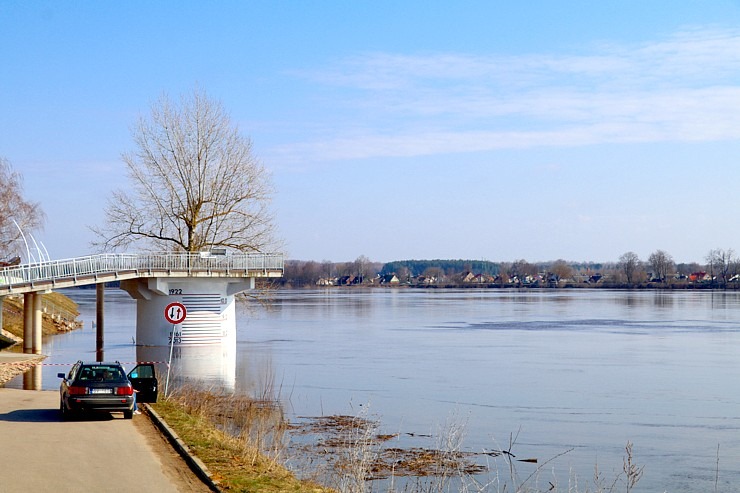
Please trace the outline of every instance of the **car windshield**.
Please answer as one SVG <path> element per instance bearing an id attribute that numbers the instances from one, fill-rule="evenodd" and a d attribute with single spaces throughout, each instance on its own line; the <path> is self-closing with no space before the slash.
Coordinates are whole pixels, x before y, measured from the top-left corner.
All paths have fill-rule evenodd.
<path id="1" fill-rule="evenodd" d="M 83 366 L 80 371 L 80 381 L 95 382 L 103 382 L 110 381 L 110 382 L 126 380 L 125 374 L 120 367 L 107 365 L 91 365 L 87 366 Z"/>

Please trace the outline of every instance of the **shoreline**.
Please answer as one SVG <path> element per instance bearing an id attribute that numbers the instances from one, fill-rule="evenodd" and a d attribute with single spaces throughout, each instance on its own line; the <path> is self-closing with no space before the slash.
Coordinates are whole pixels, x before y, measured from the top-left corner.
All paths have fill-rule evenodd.
<path id="1" fill-rule="evenodd" d="M 40 364 L 46 357 L 46 355 L 19 353 L 8 351 L 0 351 L 0 385 L 3 385 L 15 377 Z"/>

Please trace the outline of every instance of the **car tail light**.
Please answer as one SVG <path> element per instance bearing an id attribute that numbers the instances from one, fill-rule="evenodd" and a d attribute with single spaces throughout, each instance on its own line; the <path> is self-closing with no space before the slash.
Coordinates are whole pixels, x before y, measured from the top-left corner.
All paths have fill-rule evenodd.
<path id="1" fill-rule="evenodd" d="M 133 394 L 133 388 L 130 386 L 125 386 L 123 387 L 117 387 L 116 390 L 116 395 L 123 395 L 127 396 Z"/>
<path id="2" fill-rule="evenodd" d="M 68 390 L 69 391 L 69 395 L 85 395 L 89 392 L 87 387 L 77 386 L 70 386 Z"/>

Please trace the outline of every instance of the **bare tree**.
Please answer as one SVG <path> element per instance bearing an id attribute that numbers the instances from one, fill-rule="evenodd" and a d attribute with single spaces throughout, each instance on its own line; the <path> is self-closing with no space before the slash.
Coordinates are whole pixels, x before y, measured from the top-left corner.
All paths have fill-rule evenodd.
<path id="1" fill-rule="evenodd" d="M 404 266 L 400 266 L 395 273 L 398 278 L 401 282 L 406 282 L 410 280 L 411 276 L 411 272 L 408 267 Z"/>
<path id="2" fill-rule="evenodd" d="M 635 276 L 640 266 L 640 262 L 639 258 L 637 254 L 631 251 L 629 251 L 620 256 L 618 263 L 620 270 L 625 274 L 628 284 L 632 284 L 635 280 Z"/>
<path id="3" fill-rule="evenodd" d="M 369 265 L 371 262 L 369 258 L 364 255 L 360 255 L 354 262 L 354 272 L 359 279 L 359 283 L 363 283 L 368 273 Z"/>
<path id="4" fill-rule="evenodd" d="M 433 267 L 427 267 L 424 271 L 422 275 L 428 279 L 434 279 L 434 282 L 442 282 L 445 278 L 445 274 L 442 268 L 435 266 Z"/>
<path id="5" fill-rule="evenodd" d="M 42 227 L 45 216 L 39 204 L 26 200 L 23 196 L 22 176 L 15 170 L 7 159 L 0 157 L 0 259 L 15 253 L 12 249 L 18 247 L 18 241 L 22 238 L 21 229 L 26 234 Z"/>
<path id="6" fill-rule="evenodd" d="M 555 276 L 558 281 L 565 279 L 571 278 L 573 275 L 573 270 L 571 266 L 563 259 L 559 259 L 552 264 L 550 268 L 550 272 Z"/>
<path id="7" fill-rule="evenodd" d="M 105 249 L 124 248 L 137 241 L 150 249 L 193 252 L 216 246 L 245 251 L 266 251 L 273 246 L 273 220 L 268 208 L 272 191 L 268 173 L 253 154 L 251 140 L 241 135 L 220 102 L 208 98 L 206 94 L 196 89 L 190 96 L 181 98 L 178 105 L 165 96 L 152 106 L 148 118 L 142 117 L 132 131 L 136 151 L 122 155 L 129 172 L 130 188 L 114 192 L 106 210 L 106 225 L 93 229 L 100 239 L 94 244 Z"/>
<path id="8" fill-rule="evenodd" d="M 510 278 L 517 278 L 520 285 L 527 277 L 537 274 L 537 266 L 528 262 L 524 258 L 516 261 L 511 264 L 509 274 Z"/>
<path id="9" fill-rule="evenodd" d="M 724 285 L 726 285 L 729 279 L 735 272 L 738 261 L 733 250 L 729 249 L 725 250 L 718 248 L 709 252 L 706 258 L 712 280 L 716 276 L 721 277 Z"/>
<path id="10" fill-rule="evenodd" d="M 669 271 L 673 269 L 674 264 L 672 256 L 663 250 L 657 250 L 649 256 L 648 261 L 658 278 L 661 282 L 667 280 Z"/>
<path id="11" fill-rule="evenodd" d="M 327 280 L 332 279 L 335 275 L 335 267 L 334 263 L 328 260 L 322 260 L 322 274 Z"/>

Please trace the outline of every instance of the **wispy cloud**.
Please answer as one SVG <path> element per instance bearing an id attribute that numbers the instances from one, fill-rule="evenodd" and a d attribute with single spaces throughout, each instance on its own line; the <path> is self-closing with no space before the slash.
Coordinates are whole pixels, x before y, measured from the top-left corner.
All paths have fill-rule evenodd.
<path id="1" fill-rule="evenodd" d="M 341 117 L 323 122 L 323 127 L 310 141 L 281 148 L 280 153 L 316 160 L 351 159 L 384 156 L 410 156 L 544 146 L 576 146 L 609 143 L 727 140 L 740 138 L 740 30 L 687 29 L 668 38 L 634 45 L 600 44 L 576 53 L 514 56 L 450 54 L 409 55 L 389 53 L 373 53 L 344 60 L 321 71 L 301 74 L 327 91 L 326 101 Z"/>

